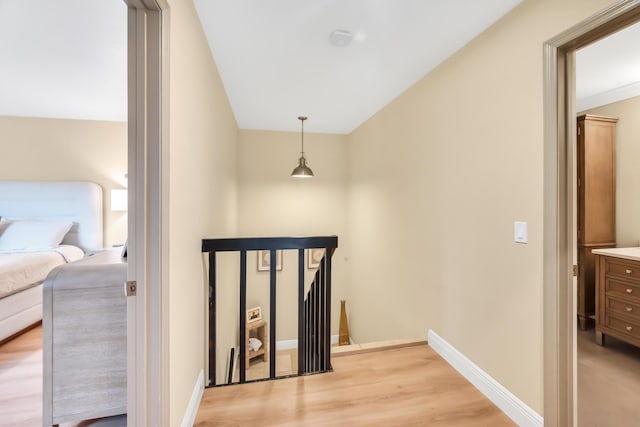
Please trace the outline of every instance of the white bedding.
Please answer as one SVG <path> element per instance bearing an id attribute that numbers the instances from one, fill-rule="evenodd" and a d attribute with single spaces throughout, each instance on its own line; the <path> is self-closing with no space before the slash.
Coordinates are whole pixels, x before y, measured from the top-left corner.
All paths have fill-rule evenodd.
<path id="1" fill-rule="evenodd" d="M 55 248 L 47 250 L 31 251 L 14 251 L 10 252 L 0 251 L 0 298 L 13 294 L 38 283 L 42 282 L 53 268 L 59 265 L 77 260 L 84 256 L 84 252 L 80 248 L 70 245 L 62 245 Z"/>

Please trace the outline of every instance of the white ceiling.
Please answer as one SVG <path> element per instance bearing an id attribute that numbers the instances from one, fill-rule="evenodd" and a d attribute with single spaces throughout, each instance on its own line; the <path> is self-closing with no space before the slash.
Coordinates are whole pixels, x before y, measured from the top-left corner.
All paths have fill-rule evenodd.
<path id="1" fill-rule="evenodd" d="M 202 21 L 240 128 L 300 131 L 297 115 L 309 115 L 304 129 L 314 132 L 348 133 L 516 5 L 521 0 L 459 0 L 455 2 L 427 0 L 194 0 Z M 126 121 L 126 103 L 126 7 L 122 0 L 0 0 L 0 115 Z M 640 94 L 640 24 L 577 52 L 577 87 L 578 111 Z M 331 46 L 327 39 L 334 29 L 345 29 L 365 37 L 344 48 Z"/>
<path id="2" fill-rule="evenodd" d="M 299 130 L 298 115 L 308 115 L 305 129 L 313 132 L 348 133 L 388 103 L 518 4 L 521 0 L 461 0 L 453 1 L 431 0 L 246 0 L 240 1 L 218 0 L 194 0 L 240 129 Z M 329 42 L 329 34 L 335 30 L 347 30 L 363 37 L 363 41 L 353 41 L 348 47 L 334 47 Z"/>
<path id="3" fill-rule="evenodd" d="M 0 115 L 127 121 L 127 72 L 126 67 L 127 9 L 123 0 L 0 0 Z"/>
<path id="4" fill-rule="evenodd" d="M 640 24 L 636 24 L 605 38 L 576 52 L 576 111 L 581 111 L 631 97 L 640 95 Z"/>

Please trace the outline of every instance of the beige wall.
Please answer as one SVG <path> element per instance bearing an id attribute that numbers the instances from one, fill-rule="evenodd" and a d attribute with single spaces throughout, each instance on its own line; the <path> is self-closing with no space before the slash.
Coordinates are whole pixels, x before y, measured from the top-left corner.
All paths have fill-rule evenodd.
<path id="1" fill-rule="evenodd" d="M 616 240 L 619 247 L 640 246 L 640 168 L 640 128 L 640 97 L 635 97 L 589 110 L 585 113 L 615 117 L 619 119 L 616 128 Z"/>
<path id="2" fill-rule="evenodd" d="M 542 305 L 543 111 L 542 102 L 542 43 L 611 3 L 606 0 L 579 1 L 527 0 L 350 134 L 350 260 L 351 326 L 355 341 L 368 341 L 407 336 L 424 336 L 430 327 L 540 414 L 543 408 Z M 513 221 L 527 221 L 530 241 L 527 245 L 513 243 Z"/>
<path id="3" fill-rule="evenodd" d="M 312 179 L 297 179 L 290 177 L 290 173 L 297 164 L 300 153 L 300 132 L 239 131 L 238 160 L 239 194 L 238 217 L 240 235 L 245 237 L 284 236 L 316 236 L 337 235 L 339 247 L 333 257 L 332 294 L 332 333 L 336 334 L 338 330 L 339 301 L 346 297 L 348 285 L 348 259 L 347 216 L 348 194 L 347 182 L 348 164 L 347 137 L 343 135 L 321 134 L 305 134 L 305 151 L 308 163 L 316 176 Z M 283 270 L 277 273 L 277 340 L 297 340 L 297 251 L 284 251 Z M 248 287 L 247 306 L 262 306 L 264 318 L 269 316 L 269 272 L 257 272 L 257 253 L 248 253 Z M 312 271 L 305 268 L 307 286 L 313 280 Z"/>
<path id="4" fill-rule="evenodd" d="M 236 231 L 236 173 L 235 169 L 237 126 L 194 7 L 191 0 L 172 0 L 170 4 L 170 123 L 170 176 L 169 180 L 170 214 L 169 312 L 170 332 L 170 418 L 172 427 L 180 425 L 199 373 L 205 365 L 205 347 L 206 279 L 204 258 L 201 253 L 201 239 L 234 235 Z"/>
<path id="5" fill-rule="evenodd" d="M 102 186 L 104 209 L 104 245 L 123 244 L 126 238 L 126 213 L 110 211 L 110 190 L 116 188 L 126 188 L 125 174 L 127 170 L 127 123 L 122 122 L 35 118 L 1 116 L 0 121 L 0 180 L 87 181 L 94 182 Z"/>

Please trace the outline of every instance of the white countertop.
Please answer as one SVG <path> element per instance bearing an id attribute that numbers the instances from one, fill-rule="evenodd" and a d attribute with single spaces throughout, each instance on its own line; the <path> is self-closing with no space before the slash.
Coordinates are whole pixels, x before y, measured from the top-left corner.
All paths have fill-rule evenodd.
<path id="1" fill-rule="evenodd" d="M 628 248 L 618 248 L 600 249 L 596 249 L 592 250 L 592 254 L 603 255 L 632 260 L 640 261 L 640 247 L 632 247 Z"/>

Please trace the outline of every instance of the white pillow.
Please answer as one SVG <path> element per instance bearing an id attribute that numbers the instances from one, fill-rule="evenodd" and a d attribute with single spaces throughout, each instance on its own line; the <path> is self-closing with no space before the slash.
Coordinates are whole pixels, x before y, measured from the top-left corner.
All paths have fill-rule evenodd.
<path id="1" fill-rule="evenodd" d="M 10 221 L 5 227 L 0 237 L 0 251 L 20 250 L 49 249 L 57 247 L 62 241 L 72 226 L 72 222 L 64 221 Z"/>

